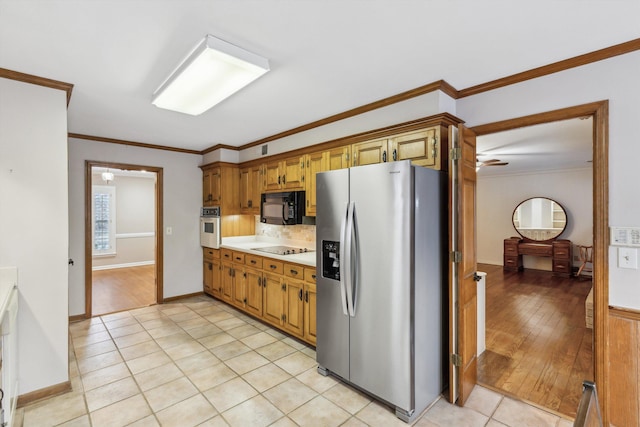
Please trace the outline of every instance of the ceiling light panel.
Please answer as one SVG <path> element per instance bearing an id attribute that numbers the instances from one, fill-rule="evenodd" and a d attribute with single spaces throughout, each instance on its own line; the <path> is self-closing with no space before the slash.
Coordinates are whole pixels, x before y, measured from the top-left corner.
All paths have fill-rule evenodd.
<path id="1" fill-rule="evenodd" d="M 158 107 L 192 115 L 197 115 L 201 114 L 269 71 L 269 63 L 267 59 L 212 36 L 208 34 L 191 52 L 153 94 L 152 103 Z"/>

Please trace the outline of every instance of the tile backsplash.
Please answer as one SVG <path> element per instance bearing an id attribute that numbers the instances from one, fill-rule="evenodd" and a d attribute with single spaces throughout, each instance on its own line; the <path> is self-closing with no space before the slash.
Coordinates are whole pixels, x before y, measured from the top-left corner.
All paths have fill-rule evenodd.
<path id="1" fill-rule="evenodd" d="M 307 242 L 315 244 L 316 236 L 316 225 L 286 225 L 288 226 L 267 224 L 262 223 L 259 216 L 255 216 L 256 220 L 255 229 L 255 235 L 293 241 Z"/>

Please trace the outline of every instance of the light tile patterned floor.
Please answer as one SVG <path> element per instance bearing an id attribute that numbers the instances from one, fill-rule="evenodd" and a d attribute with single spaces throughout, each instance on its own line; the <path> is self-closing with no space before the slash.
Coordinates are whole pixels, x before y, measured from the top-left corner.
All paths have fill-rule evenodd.
<path id="1" fill-rule="evenodd" d="M 314 350 L 218 301 L 202 296 L 166 304 L 102 316 L 70 325 L 71 354 L 69 358 L 72 392 L 32 404 L 18 410 L 15 426 L 127 426 L 310 426 L 407 426 L 395 417 L 392 410 L 330 377 L 317 374 Z M 457 407 L 440 399 L 413 424 L 418 427 L 445 426 L 536 426 L 570 427 L 572 422 L 477 386 L 465 407 Z"/>

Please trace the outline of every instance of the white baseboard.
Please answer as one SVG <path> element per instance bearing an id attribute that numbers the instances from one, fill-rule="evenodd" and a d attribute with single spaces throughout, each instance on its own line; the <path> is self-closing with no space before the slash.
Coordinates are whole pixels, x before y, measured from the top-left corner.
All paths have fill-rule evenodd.
<path id="1" fill-rule="evenodd" d="M 98 266 L 94 266 L 92 267 L 92 271 L 104 270 L 113 269 L 133 267 L 140 266 L 150 265 L 154 265 L 156 261 L 152 260 L 149 260 L 151 261 L 145 261 L 137 262 L 122 264 L 117 264 Z"/>

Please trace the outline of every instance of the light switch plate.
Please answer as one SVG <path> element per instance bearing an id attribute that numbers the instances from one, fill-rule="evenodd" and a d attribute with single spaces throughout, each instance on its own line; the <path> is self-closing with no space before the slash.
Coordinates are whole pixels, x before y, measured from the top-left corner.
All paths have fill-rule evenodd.
<path id="1" fill-rule="evenodd" d="M 633 248 L 619 247 L 618 250 L 618 268 L 636 269 L 638 268 L 637 249 Z"/>
<path id="2" fill-rule="evenodd" d="M 172 235 L 172 227 L 166 227 L 166 234 L 168 235 Z"/>

